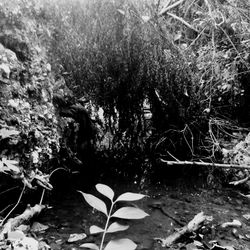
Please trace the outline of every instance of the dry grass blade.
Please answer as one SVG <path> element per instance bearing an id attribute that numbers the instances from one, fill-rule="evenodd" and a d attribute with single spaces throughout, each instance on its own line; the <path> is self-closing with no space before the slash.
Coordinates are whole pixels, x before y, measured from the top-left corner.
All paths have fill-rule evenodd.
<path id="1" fill-rule="evenodd" d="M 175 7 L 179 5 L 183 2 L 184 2 L 184 0 L 180 0 L 175 3 L 169 6 L 168 4 L 170 3 L 166 4 L 166 5 L 159 13 L 158 15 L 160 16 L 164 14 Z"/>
<path id="2" fill-rule="evenodd" d="M 172 13 L 167 12 L 167 16 L 168 15 L 172 17 L 177 20 L 178 20 L 184 24 L 184 25 L 197 32 L 198 32 L 194 27 L 187 22 L 182 18 Z"/>

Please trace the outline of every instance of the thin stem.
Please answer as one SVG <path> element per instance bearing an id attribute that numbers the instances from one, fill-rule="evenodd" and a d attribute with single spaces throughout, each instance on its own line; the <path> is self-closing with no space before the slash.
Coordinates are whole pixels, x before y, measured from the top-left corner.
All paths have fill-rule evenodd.
<path id="1" fill-rule="evenodd" d="M 16 187 L 13 187 L 1 192 L 0 195 L 1 195 L 14 189 L 18 188 L 18 186 L 14 186 Z"/>
<path id="2" fill-rule="evenodd" d="M 11 210 L 5 217 L 0 224 L 1 227 L 5 221 L 14 210 L 18 205 L 19 204 L 23 194 L 26 186 L 24 185 L 20 195 L 16 204 Z"/>
<path id="3" fill-rule="evenodd" d="M 16 203 L 11 203 L 13 204 L 10 204 L 6 207 L 0 211 L 0 215 L 1 214 L 10 207 Z"/>
<path id="4" fill-rule="evenodd" d="M 108 224 L 109 226 L 109 221 L 111 217 L 112 210 L 115 203 L 116 202 L 111 201 L 111 205 L 108 216 L 107 215 L 107 219 L 104 231 L 102 237 L 100 248 L 100 250 L 104 249 L 103 248 L 104 240 L 107 232 Z"/>
<path id="5" fill-rule="evenodd" d="M 52 175 L 53 174 L 55 174 L 53 173 L 59 170 L 63 170 L 68 171 L 64 168 L 60 167 L 55 169 L 50 173 L 49 178 L 49 180 Z M 39 205 L 42 205 L 43 200 L 46 189 L 44 187 L 42 193 L 40 200 Z"/>
<path id="6" fill-rule="evenodd" d="M 62 170 L 67 171 L 65 168 L 61 167 L 55 169 L 50 173 L 49 178 L 53 175 L 51 174 L 55 174 L 53 173 L 59 170 Z"/>
<path id="7" fill-rule="evenodd" d="M 44 187 L 42 193 L 40 200 L 39 205 L 42 205 L 43 200 L 45 192 L 46 189 Z"/>

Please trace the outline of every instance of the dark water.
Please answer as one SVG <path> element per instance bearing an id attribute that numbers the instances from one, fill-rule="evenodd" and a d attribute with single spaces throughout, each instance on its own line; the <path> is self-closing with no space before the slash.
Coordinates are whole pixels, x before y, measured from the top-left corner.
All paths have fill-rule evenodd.
<path id="1" fill-rule="evenodd" d="M 250 249 L 250 244 L 247 240 L 240 239 L 239 235 L 245 235 L 250 233 L 250 221 L 245 220 L 243 215 L 250 212 L 250 202 L 231 189 L 212 190 L 182 185 L 171 186 L 164 184 L 145 185 L 142 189 L 137 183 L 129 183 L 129 180 L 123 181 L 110 180 L 104 183 L 110 185 L 117 195 L 127 191 L 134 192 L 140 192 L 149 196 L 140 201 L 134 203 L 150 215 L 144 219 L 131 222 L 124 222 L 130 225 L 128 231 L 118 233 L 113 235 L 109 235 L 109 239 L 113 237 L 118 238 L 130 238 L 138 244 L 138 249 L 163 249 L 153 238 L 165 237 L 174 232 L 175 228 L 181 227 L 168 217 L 159 209 L 151 206 L 157 201 L 167 211 L 184 224 L 186 224 L 198 213 L 202 211 L 207 215 L 215 217 L 213 223 L 214 229 L 204 232 L 206 242 L 212 240 L 216 240 L 221 244 L 235 246 L 235 249 Z M 44 233 L 37 236 L 44 239 L 51 245 L 52 249 L 84 249 L 79 247 L 82 242 L 71 243 L 67 243 L 70 234 L 75 233 L 84 233 L 89 234 L 89 227 L 94 224 L 100 226 L 104 226 L 105 220 L 104 216 L 99 212 L 94 210 L 86 203 L 81 195 L 73 188 L 67 189 L 63 192 L 55 192 L 45 198 L 46 200 L 53 208 L 44 212 L 38 221 L 51 227 Z M 218 226 L 224 222 L 232 221 L 234 219 L 241 221 L 242 225 L 240 228 L 236 228 L 237 233 L 233 233 L 232 228 L 222 229 Z M 96 195 L 99 195 L 93 186 L 81 187 L 82 191 Z M 85 241 L 100 243 L 100 236 L 88 236 Z"/>

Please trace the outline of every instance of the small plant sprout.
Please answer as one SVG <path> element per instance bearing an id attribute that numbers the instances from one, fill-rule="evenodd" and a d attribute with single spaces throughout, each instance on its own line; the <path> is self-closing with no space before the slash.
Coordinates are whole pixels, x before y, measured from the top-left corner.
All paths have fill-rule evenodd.
<path id="1" fill-rule="evenodd" d="M 107 218 L 106 223 L 104 229 L 93 224 L 90 228 L 90 234 L 97 234 L 102 233 L 102 237 L 100 247 L 93 243 L 84 243 L 79 247 L 84 247 L 89 249 L 100 250 L 132 250 L 136 249 L 137 245 L 131 240 L 126 238 L 122 239 L 114 240 L 109 241 L 105 247 L 103 246 L 104 244 L 105 237 L 107 233 L 114 233 L 120 231 L 125 231 L 130 227 L 127 225 L 122 225 L 116 222 L 109 223 L 111 218 L 132 219 L 140 219 L 144 218 L 149 215 L 142 210 L 138 208 L 129 206 L 122 207 L 115 211 L 113 209 L 115 204 L 121 201 L 126 202 L 139 200 L 145 197 L 145 195 L 136 193 L 127 192 L 121 195 L 114 201 L 114 192 L 109 186 L 102 184 L 97 184 L 96 187 L 97 191 L 108 198 L 111 202 L 110 208 L 108 211 L 106 204 L 100 199 L 90 194 L 79 191 L 83 196 L 86 202 L 95 209 L 105 214 Z"/>

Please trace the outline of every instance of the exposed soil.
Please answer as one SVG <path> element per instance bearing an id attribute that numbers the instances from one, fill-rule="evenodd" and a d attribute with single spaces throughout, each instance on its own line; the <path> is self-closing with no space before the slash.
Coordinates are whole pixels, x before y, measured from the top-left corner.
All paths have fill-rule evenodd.
<path id="1" fill-rule="evenodd" d="M 193 249 L 185 246 L 195 239 L 204 243 L 205 247 L 200 249 L 210 249 L 212 239 L 221 245 L 233 246 L 236 249 L 250 249 L 250 241 L 241 238 L 248 238 L 250 234 L 250 220 L 248 221 L 242 216 L 249 213 L 250 203 L 250 199 L 243 197 L 235 190 L 222 188 L 219 190 L 199 188 L 181 187 L 170 187 L 162 184 L 147 187 L 140 191 L 137 184 L 122 184 L 117 183 L 111 186 L 117 195 L 127 191 L 136 192 L 140 192 L 148 195 L 148 197 L 136 203 L 137 206 L 145 210 L 150 216 L 140 220 L 122 223 L 129 223 L 130 227 L 127 231 L 116 234 L 108 237 L 119 238 L 125 237 L 131 239 L 138 244 L 138 249 L 149 249 L 154 250 L 163 249 L 159 243 L 154 240 L 154 238 L 165 238 L 181 226 L 172 219 L 166 216 L 166 212 L 170 214 L 178 220 L 179 224 L 186 224 L 198 213 L 202 211 L 209 216 L 213 216 L 213 221 L 208 225 L 202 228 L 199 233 L 202 238 L 190 235 L 186 237 L 169 249 Z M 75 233 L 89 233 L 88 229 L 92 224 L 103 226 L 105 217 L 98 212 L 93 210 L 84 200 L 80 193 L 73 191 L 66 193 L 61 193 L 51 196 L 48 201 L 54 207 L 41 215 L 39 222 L 50 226 L 46 232 L 37 235 L 40 239 L 44 238 L 53 249 L 84 249 L 79 247 L 84 242 L 94 242 L 99 244 L 100 240 L 100 236 L 88 236 L 85 240 L 72 243 L 67 243 L 70 234 Z M 235 218 L 242 223 L 242 227 L 234 227 L 220 228 L 222 223 L 231 221 Z M 93 190 L 84 190 L 82 191 L 98 195 L 97 191 Z"/>

